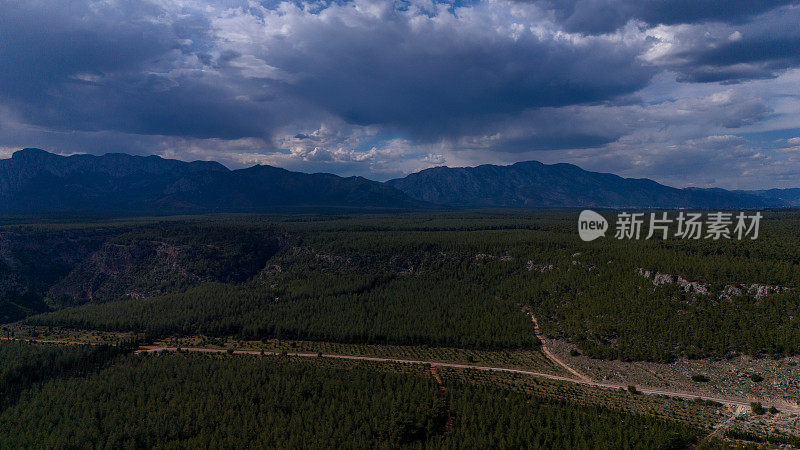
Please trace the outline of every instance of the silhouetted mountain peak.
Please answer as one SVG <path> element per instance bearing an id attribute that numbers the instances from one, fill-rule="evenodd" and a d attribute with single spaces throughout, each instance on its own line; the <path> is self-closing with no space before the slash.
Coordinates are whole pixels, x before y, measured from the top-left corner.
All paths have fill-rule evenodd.
<path id="1" fill-rule="evenodd" d="M 26 162 L 36 162 L 41 161 L 46 159 L 55 158 L 59 156 L 41 149 L 37 148 L 24 148 L 13 153 L 11 157 L 13 161 Z"/>
<path id="2" fill-rule="evenodd" d="M 524 161 L 505 166 L 492 165 L 452 168 L 442 166 L 424 170 L 399 179 L 389 180 L 387 184 L 399 189 L 415 199 L 444 205 L 463 207 L 616 207 L 649 208 L 653 207 L 670 208 L 684 207 L 691 208 L 722 208 L 775 206 L 775 201 L 745 193 L 736 193 L 723 190 L 683 190 L 662 185 L 652 180 L 625 178 L 612 174 L 586 171 L 572 164 L 562 163 L 549 165 L 536 161 Z"/>
<path id="3" fill-rule="evenodd" d="M 401 192 L 380 183 L 360 178 L 344 178 L 331 174 L 306 174 L 266 165 L 231 171 L 218 162 L 208 161 L 186 162 L 154 156 L 137 156 L 120 153 L 108 153 L 102 156 L 84 155 L 59 156 L 39 149 L 23 149 L 13 154 L 11 159 L 0 160 L 0 212 L 87 211 L 174 213 L 255 211 L 291 206 L 418 208 L 422 203 L 411 199 Z"/>

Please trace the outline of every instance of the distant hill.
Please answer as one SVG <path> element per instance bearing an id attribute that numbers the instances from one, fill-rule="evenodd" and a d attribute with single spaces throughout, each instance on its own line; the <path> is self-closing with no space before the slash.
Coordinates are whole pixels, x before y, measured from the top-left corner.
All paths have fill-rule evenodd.
<path id="1" fill-rule="evenodd" d="M 536 161 L 527 161 L 506 166 L 488 165 L 456 168 L 438 167 L 424 170 L 386 183 L 421 201 L 457 207 L 560 207 L 681 208 L 734 208 L 783 206 L 782 202 L 775 198 L 742 191 L 734 192 L 721 189 L 679 189 L 663 185 L 648 179 L 623 178 L 612 174 L 586 171 L 572 164 L 547 165 Z"/>
<path id="2" fill-rule="evenodd" d="M 151 156 L 145 157 L 122 154 L 60 156 L 38 149 L 28 148 L 14 153 L 10 159 L 0 160 L 0 213 L 62 212 L 175 213 L 232 212 L 264 211 L 284 207 L 336 207 L 408 209 L 425 206 L 393 188 L 361 177 L 341 177 L 331 174 L 306 174 L 268 166 L 256 166 L 239 170 L 230 170 L 216 162 L 186 162 Z"/>
<path id="3" fill-rule="evenodd" d="M 800 207 L 800 188 L 790 188 L 786 189 L 774 189 L 750 191 L 733 191 L 736 192 L 744 193 L 762 198 L 769 202 L 777 203 L 785 207 Z"/>

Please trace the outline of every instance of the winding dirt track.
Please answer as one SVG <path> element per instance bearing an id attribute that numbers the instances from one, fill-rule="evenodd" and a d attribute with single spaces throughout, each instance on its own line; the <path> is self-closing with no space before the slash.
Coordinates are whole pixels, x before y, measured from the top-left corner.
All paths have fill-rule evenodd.
<path id="1" fill-rule="evenodd" d="M 477 365 L 391 358 L 347 355 L 287 352 L 285 356 L 304 357 L 320 357 L 351 360 L 427 365 L 431 367 L 442 367 L 521 374 L 546 379 L 573 383 L 600 388 L 615 389 L 625 389 L 629 386 L 615 383 L 607 383 L 596 381 L 572 368 L 552 353 L 546 345 L 537 320 L 529 309 L 524 310 L 529 314 L 534 325 L 534 333 L 542 343 L 541 349 L 545 356 L 573 376 L 563 376 L 540 372 L 500 367 L 481 366 Z M 739 412 L 750 407 L 751 403 L 760 399 L 749 399 L 716 397 L 681 391 L 673 391 L 661 389 L 636 386 L 637 391 L 644 394 L 665 396 L 692 400 L 696 399 L 709 400 L 733 407 Z M 61 344 L 86 344 L 82 342 L 64 340 L 53 340 L 30 338 L 18 338 L 0 337 L 0 340 L 14 340 Z M 775 406 L 778 410 L 796 414 L 800 414 L 800 407 L 782 402 L 773 402 L 764 402 L 766 406 Z M 167 347 L 156 344 L 138 348 L 137 353 L 151 353 L 165 351 L 178 351 L 177 347 Z M 183 351 L 206 353 L 224 353 L 229 352 L 224 349 L 181 347 Z M 285 353 L 273 352 L 264 352 L 252 350 L 234 350 L 234 354 L 262 355 L 279 356 Z"/>
<path id="2" fill-rule="evenodd" d="M 705 442 L 714 438 L 723 438 L 726 431 L 730 428 L 734 421 L 744 414 L 748 412 L 749 408 L 742 406 L 736 406 L 734 411 L 727 420 L 725 420 L 715 426 L 713 431 L 705 438 Z"/>
<path id="3" fill-rule="evenodd" d="M 615 389 L 624 389 L 628 387 L 619 384 L 598 382 L 593 380 L 585 380 L 539 372 L 499 367 L 493 367 L 464 364 L 402 359 L 347 355 L 287 352 L 286 356 L 315 358 L 319 357 L 363 361 L 384 362 L 428 365 L 432 367 L 444 367 L 520 374 L 558 381 L 575 383 L 593 387 Z M 751 400 L 713 397 L 701 395 L 695 393 L 636 387 L 637 391 L 644 394 L 657 395 L 693 400 L 698 398 L 718 402 L 728 406 L 749 408 Z M 175 347 L 155 346 L 143 346 L 136 353 L 151 353 L 165 351 L 173 352 L 179 350 Z M 227 353 L 228 350 L 220 349 L 181 347 L 182 351 L 209 353 Z M 774 404 L 780 410 L 792 412 L 800 412 L 800 408 L 794 408 L 788 405 Z M 232 354 L 261 355 L 261 351 L 249 350 L 235 350 Z M 263 355 L 276 356 L 285 355 L 278 352 L 264 352 Z"/>
<path id="4" fill-rule="evenodd" d="M 541 343 L 541 349 L 545 356 L 557 365 L 561 367 L 577 377 L 580 380 L 586 383 L 591 383 L 592 379 L 574 369 L 568 365 L 550 351 L 540 330 L 539 324 L 536 318 L 530 310 L 526 310 L 528 316 L 529 314 L 534 325 L 534 333 Z"/>

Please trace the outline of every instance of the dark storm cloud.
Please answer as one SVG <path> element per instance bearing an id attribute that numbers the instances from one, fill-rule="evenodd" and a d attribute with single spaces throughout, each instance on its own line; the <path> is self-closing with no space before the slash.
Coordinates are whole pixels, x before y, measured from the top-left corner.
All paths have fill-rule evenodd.
<path id="1" fill-rule="evenodd" d="M 770 0 L 766 1 L 734 0 L 722 2 L 707 0 L 542 0 L 534 3 L 547 10 L 552 11 L 557 21 L 565 30 L 592 35 L 615 32 L 632 20 L 642 21 L 651 27 L 662 25 L 688 25 L 687 29 L 678 30 L 681 40 L 675 45 L 679 48 L 670 55 L 673 61 L 672 68 L 680 73 L 681 81 L 729 83 L 755 79 L 773 78 L 786 69 L 800 66 L 800 3 L 796 0 Z M 734 32 L 739 39 L 729 39 Z M 724 34 L 715 37 L 713 31 Z"/>
<path id="2" fill-rule="evenodd" d="M 655 71 L 636 60 L 642 47 L 592 38 L 579 42 L 538 35 L 515 22 L 483 23 L 481 17 L 459 20 L 449 13 L 388 9 L 375 15 L 348 4 L 335 4 L 313 13 L 293 5 L 291 13 L 245 8 L 215 12 L 235 22 L 211 24 L 202 7 L 168 13 L 153 5 L 135 3 L 33 2 L 2 6 L 0 37 L 7 44 L 0 47 L 0 96 L 24 121 L 58 129 L 113 130 L 131 133 L 226 138 L 266 136 L 290 114 L 284 104 L 301 102 L 310 106 L 303 115 L 330 114 L 358 125 L 389 125 L 419 138 L 432 139 L 462 131 L 470 123 L 536 108 L 609 101 L 645 86 Z M 263 41 L 232 42 L 225 33 L 237 33 L 242 23 L 257 23 L 269 37 Z M 269 23 L 290 28 L 288 34 L 275 34 Z"/>
<path id="3" fill-rule="evenodd" d="M 0 18 L 0 77 L 4 93 L 32 100 L 43 93 L 38 90 L 53 84 L 67 81 L 72 75 L 80 73 L 93 74 L 123 70 L 141 70 L 146 63 L 174 48 L 175 44 L 165 37 L 163 27 L 150 23 L 127 23 L 126 18 L 128 12 L 137 17 L 141 12 L 125 8 L 111 8 L 99 15 L 82 2 L 3 2 Z"/>
<path id="4" fill-rule="evenodd" d="M 196 70 L 201 64 L 192 54 L 211 45 L 203 40 L 208 27 L 208 21 L 199 16 L 187 16 L 168 22 L 159 20 L 163 11 L 144 2 L 89 3 L 77 2 L 3 2 L 0 16 L 0 99 L 26 122 L 56 129 L 96 131 L 114 130 L 140 134 L 155 134 L 226 138 L 263 134 L 263 124 L 269 114 L 261 108 L 235 98 L 240 86 L 229 86 L 226 81 Z"/>
<path id="5" fill-rule="evenodd" d="M 675 49 L 667 56 L 666 62 L 681 74 L 679 80 L 694 82 L 724 82 L 729 83 L 755 79 L 774 78 L 784 70 L 800 66 L 800 7 L 793 7 L 769 12 L 749 22 L 733 26 L 729 25 L 719 25 L 712 27 L 693 27 L 676 31 Z"/>
<path id="6" fill-rule="evenodd" d="M 713 21 L 736 23 L 784 5 L 793 4 L 794 0 L 729 0 L 722 2 L 715 0 L 546 0 L 537 2 L 542 7 L 553 11 L 561 24 L 569 31 L 593 34 L 612 32 L 634 19 L 640 20 L 652 25 L 663 25 L 689 24 Z"/>
<path id="7" fill-rule="evenodd" d="M 462 133 L 467 129 L 474 129 L 475 122 L 488 122 L 529 109 L 611 101 L 646 86 L 655 71 L 637 59 L 643 47 L 597 38 L 575 41 L 537 35 L 524 27 L 496 32 L 501 27 L 512 27 L 513 23 L 479 23 L 466 19 L 451 26 L 442 26 L 435 21 L 427 22 L 411 15 L 393 12 L 374 17 L 360 17 L 356 26 L 336 20 L 287 21 L 292 31 L 291 35 L 268 40 L 262 46 L 269 51 L 259 55 L 267 64 L 280 68 L 295 79 L 284 86 L 287 92 L 315 103 L 350 122 L 363 125 L 383 124 L 397 127 L 420 138 L 435 138 L 444 133 Z"/>
<path id="8" fill-rule="evenodd" d="M 608 144 L 617 140 L 621 136 L 612 136 L 579 132 L 574 132 L 570 133 L 537 135 L 523 138 L 511 139 L 503 143 L 502 147 L 505 152 L 526 152 L 540 150 L 545 150 L 547 151 L 582 148 L 596 148 Z"/>
<path id="9" fill-rule="evenodd" d="M 264 133 L 263 121 L 269 121 L 270 111 L 259 108 L 253 103 L 237 101 L 229 90 L 202 79 L 178 77 L 168 78 L 156 75 L 141 74 L 140 76 L 110 76 L 97 83 L 65 82 L 50 87 L 58 89 L 58 95 L 51 95 L 46 90 L 38 101 L 20 102 L 11 102 L 22 117 L 34 123 L 64 130 L 71 129 L 90 131 L 114 130 L 128 133 L 188 136 L 204 138 L 216 137 L 229 139 L 245 136 L 258 136 Z"/>
<path id="10" fill-rule="evenodd" d="M 800 99 L 792 96 L 800 79 L 800 2 L 732 0 L 719 7 L 717 2 L 681 0 L 458 1 L 448 4 L 424 0 L 246 1 L 42 0 L 0 3 L 0 155 L 9 155 L 14 147 L 37 146 L 69 153 L 117 151 L 160 154 L 183 159 L 219 159 L 235 167 L 258 163 L 380 177 L 442 164 L 459 165 L 506 162 L 542 157 L 552 162 L 571 160 L 595 169 L 623 168 L 632 176 L 659 174 L 658 163 L 685 149 L 686 170 L 702 167 L 703 148 L 714 145 L 723 179 L 738 180 L 737 168 L 770 160 L 749 143 L 729 137 L 736 133 L 796 126 Z"/>
<path id="11" fill-rule="evenodd" d="M 606 101 L 638 90 L 648 82 L 653 72 L 637 63 L 633 52 L 602 44 L 591 44 L 580 49 L 558 43 L 546 43 L 533 39 L 527 42 L 476 45 L 470 48 L 440 48 L 433 51 L 421 45 L 413 45 L 405 52 L 400 53 L 379 51 L 392 40 L 388 35 L 386 40 L 361 56 L 351 56 L 346 63 L 334 60 L 326 69 L 304 80 L 300 94 L 318 99 L 329 109 L 353 122 L 362 124 L 381 123 L 395 124 L 408 129 L 430 133 L 444 125 L 458 128 L 459 123 L 498 114 L 515 114 L 529 108 L 561 106 Z M 368 69 L 375 66 L 382 67 L 383 76 L 371 77 Z M 314 55 L 321 55 L 325 50 L 321 48 L 306 61 L 320 61 Z M 341 50 L 347 48 L 348 43 L 340 42 Z"/>

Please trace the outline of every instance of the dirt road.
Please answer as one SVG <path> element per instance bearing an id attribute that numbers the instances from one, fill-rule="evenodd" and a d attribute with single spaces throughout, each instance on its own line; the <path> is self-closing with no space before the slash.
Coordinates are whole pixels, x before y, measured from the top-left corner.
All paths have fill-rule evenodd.
<path id="1" fill-rule="evenodd" d="M 594 380 L 572 368 L 551 352 L 547 346 L 545 339 L 541 332 L 539 324 L 536 318 L 530 309 L 526 309 L 525 312 L 530 316 L 534 326 L 534 333 L 541 343 L 541 349 L 545 356 L 557 365 L 563 368 L 583 382 L 589 383 Z"/>
<path id="2" fill-rule="evenodd" d="M 537 377 L 546 379 L 580 384 L 593 387 L 613 389 L 626 389 L 627 386 L 611 383 L 604 383 L 591 380 L 585 380 L 539 372 L 499 367 L 493 367 L 465 364 L 389 358 L 347 355 L 287 352 L 285 356 L 302 357 L 319 357 L 363 361 L 386 362 L 410 364 L 421 364 L 433 367 L 442 367 L 468 369 L 495 372 L 513 373 Z M 698 398 L 714 401 L 726 405 L 736 407 L 750 407 L 750 402 L 756 400 L 712 397 L 689 392 L 672 391 L 641 387 L 637 387 L 637 391 L 643 394 L 658 395 L 693 400 Z M 136 353 L 148 353 L 166 351 L 173 352 L 179 350 L 175 347 L 157 346 L 146 346 L 139 349 Z M 183 351 L 207 353 L 227 353 L 228 350 L 223 349 L 180 347 Z M 773 404 L 778 410 L 790 412 L 800 413 L 800 409 L 781 404 Z M 232 354 L 261 355 L 262 351 L 248 350 L 235 350 Z M 284 355 L 284 353 L 274 352 L 263 352 L 263 355 L 276 356 Z M 768 403 L 764 403 L 768 407 L 773 405 Z"/>
<path id="3" fill-rule="evenodd" d="M 706 437 L 706 441 L 710 440 L 714 438 L 723 438 L 726 431 L 730 429 L 731 425 L 739 418 L 746 413 L 751 409 L 744 406 L 736 406 L 734 411 L 728 419 L 720 423 L 715 426 L 713 431 Z"/>
<path id="4" fill-rule="evenodd" d="M 444 367 L 497 372 L 513 373 L 557 381 L 576 383 L 588 386 L 611 389 L 628 389 L 627 385 L 622 384 L 596 381 L 573 369 L 552 353 L 543 342 L 542 351 L 552 362 L 568 371 L 573 376 L 564 376 L 527 370 L 466 364 L 365 356 L 292 352 L 286 354 L 287 356 L 304 357 L 319 357 L 353 360 L 427 365 L 431 367 Z M 765 407 L 775 406 L 778 410 L 796 414 L 800 414 L 800 407 L 786 403 L 753 399 L 708 396 L 690 392 L 669 390 L 636 386 L 637 391 L 643 394 L 656 395 L 693 400 L 698 399 L 715 401 L 724 405 L 740 408 L 749 408 L 752 401 L 761 401 Z M 158 344 L 140 347 L 135 353 L 142 353 L 166 351 L 177 351 L 176 347 L 163 346 Z M 60 344 L 81 344 L 82 342 L 62 340 L 53 340 L 30 338 L 12 338 L 10 339 Z M 184 351 L 207 353 L 227 353 L 226 349 L 182 347 Z M 250 350 L 234 350 L 234 354 L 262 355 L 262 351 Z M 529 313 L 534 324 L 536 336 L 540 338 L 541 334 L 538 323 L 533 315 Z M 283 354 L 278 352 L 263 352 L 263 355 L 270 355 L 275 356 Z"/>

